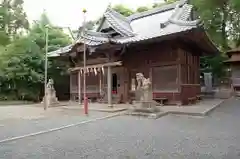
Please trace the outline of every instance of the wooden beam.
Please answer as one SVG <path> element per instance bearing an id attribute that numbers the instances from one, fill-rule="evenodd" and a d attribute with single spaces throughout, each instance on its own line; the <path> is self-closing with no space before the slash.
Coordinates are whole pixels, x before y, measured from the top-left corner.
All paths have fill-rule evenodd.
<path id="1" fill-rule="evenodd" d="M 108 66 L 121 66 L 122 65 L 122 61 L 119 61 L 115 62 L 111 62 L 100 64 L 90 65 L 86 66 L 86 69 L 93 68 L 110 67 Z M 76 67 L 74 68 L 70 68 L 69 71 L 75 71 L 80 70 L 85 68 L 83 67 Z"/>

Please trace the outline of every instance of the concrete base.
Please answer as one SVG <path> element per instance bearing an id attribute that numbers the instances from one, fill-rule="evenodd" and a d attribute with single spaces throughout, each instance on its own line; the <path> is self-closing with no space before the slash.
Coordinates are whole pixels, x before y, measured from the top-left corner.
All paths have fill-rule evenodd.
<path id="1" fill-rule="evenodd" d="M 121 112 L 127 110 L 127 108 L 125 107 L 112 107 L 104 106 L 106 107 L 102 106 L 96 107 L 91 107 L 91 104 L 88 108 L 89 111 L 93 111 L 104 112 L 112 113 Z M 76 110 L 83 109 L 83 106 L 81 105 L 77 106 L 64 106 L 61 108 L 72 110 Z"/>
<path id="2" fill-rule="evenodd" d="M 147 117 L 149 118 L 156 119 L 166 114 L 162 112 L 161 113 L 160 109 L 155 106 L 152 105 L 152 102 L 147 102 L 143 103 L 138 103 L 138 105 L 130 107 L 127 113 L 128 115 L 141 116 Z M 144 106 L 149 106 L 149 105 L 152 107 L 146 107 Z"/>
<path id="3" fill-rule="evenodd" d="M 154 108 L 155 107 L 151 108 L 139 108 L 131 107 L 129 110 L 133 112 L 137 112 L 148 113 L 153 113 L 160 112 L 160 109 L 156 107 Z"/>
<path id="4" fill-rule="evenodd" d="M 161 107 L 161 111 L 165 112 L 169 114 L 179 114 L 183 115 L 198 116 L 204 116 L 208 115 L 208 114 L 219 106 L 225 101 L 221 99 L 212 99 L 210 100 L 203 100 L 196 104 L 187 106 L 167 106 Z"/>
<path id="5" fill-rule="evenodd" d="M 157 110 L 153 110 L 156 108 L 140 108 L 138 104 L 139 103 L 131 104 L 133 105 L 127 104 L 122 104 L 114 105 L 114 107 L 110 107 L 109 108 L 107 104 L 91 103 L 89 105 L 89 111 L 110 112 L 108 113 L 122 112 L 127 114 L 130 115 L 144 116 L 157 118 L 162 116 L 162 114 L 166 115 L 167 114 L 178 114 L 196 116 L 203 116 L 208 115 L 208 113 L 212 111 L 220 105 L 220 104 L 225 101 L 221 99 L 204 99 L 199 102 L 195 104 L 186 106 L 178 106 L 174 105 L 170 106 L 171 105 L 165 106 L 157 107 L 156 106 Z M 72 102 L 68 104 L 70 105 L 64 106 L 61 108 L 66 109 L 79 110 L 83 109 L 83 106 L 76 103 Z"/>
<path id="6" fill-rule="evenodd" d="M 207 115 L 219 106 L 220 106 L 223 101 L 224 103 L 224 100 L 220 99 L 207 99 L 203 100 L 198 103 L 192 105 L 184 106 L 165 106 L 159 107 L 157 108 L 162 111 L 157 112 L 153 112 L 148 110 L 139 109 L 141 110 L 139 110 L 134 107 L 130 109 L 127 113 L 128 115 L 143 116 L 151 118 L 151 117 L 156 118 L 158 118 L 165 115 L 172 114 L 182 115 L 197 116 L 205 116 Z"/>
<path id="7" fill-rule="evenodd" d="M 240 97 L 240 91 L 236 91 L 235 94 L 236 97 Z"/>
<path id="8" fill-rule="evenodd" d="M 125 114 L 128 115 L 137 116 L 146 117 L 152 119 L 157 119 L 168 114 L 169 113 L 163 112 L 151 113 L 137 112 L 131 111 L 129 111 Z"/>
<path id="9" fill-rule="evenodd" d="M 48 108 L 49 107 L 55 107 L 60 106 L 60 102 L 58 101 L 57 97 L 52 97 L 49 102 Z M 42 104 L 46 103 L 45 102 L 45 97 L 44 97 L 41 103 Z"/>
<path id="10" fill-rule="evenodd" d="M 215 93 L 214 94 L 214 98 L 227 99 L 233 96 L 233 93 L 231 89 L 218 89 L 214 91 Z"/>

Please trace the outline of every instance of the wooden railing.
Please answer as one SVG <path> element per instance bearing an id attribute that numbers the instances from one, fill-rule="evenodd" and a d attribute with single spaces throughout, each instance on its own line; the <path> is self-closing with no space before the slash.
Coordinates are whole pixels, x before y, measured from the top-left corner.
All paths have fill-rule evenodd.
<path id="1" fill-rule="evenodd" d="M 106 102 L 108 101 L 107 96 L 108 96 L 107 93 L 107 87 L 108 89 L 107 85 L 102 85 L 101 90 L 100 92 L 100 87 L 97 85 L 88 85 L 86 88 L 86 93 L 89 99 L 90 98 L 97 98 L 99 102 Z M 71 95 L 73 100 L 77 99 L 78 97 L 78 87 L 76 86 L 72 86 L 70 92 Z M 112 102 L 115 103 L 115 102 L 117 103 L 119 102 L 119 98 L 118 94 L 112 94 Z M 81 94 L 83 95 L 83 87 L 81 90 Z"/>
<path id="2" fill-rule="evenodd" d="M 100 87 L 97 85 L 87 85 L 86 88 L 86 92 L 89 93 L 100 93 Z M 70 92 L 73 93 L 78 93 L 78 87 L 76 86 L 72 86 Z M 107 85 L 103 85 L 101 89 L 101 91 L 105 92 L 106 94 L 107 92 Z M 83 86 L 81 89 L 81 92 L 83 92 Z"/>

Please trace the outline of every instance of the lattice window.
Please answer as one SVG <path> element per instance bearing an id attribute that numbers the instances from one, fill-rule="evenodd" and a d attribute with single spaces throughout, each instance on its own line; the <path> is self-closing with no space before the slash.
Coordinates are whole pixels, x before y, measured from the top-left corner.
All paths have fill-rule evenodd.
<path id="1" fill-rule="evenodd" d="M 154 67 L 153 70 L 152 79 L 153 85 L 153 91 L 178 91 L 178 69 L 176 65 L 172 66 Z"/>
<path id="2" fill-rule="evenodd" d="M 75 72 L 71 74 L 71 84 L 73 87 L 78 86 L 78 74 L 79 73 Z"/>
<path id="3" fill-rule="evenodd" d="M 240 67 L 239 66 L 235 66 L 233 67 L 232 68 L 232 77 L 235 78 L 240 78 Z"/>

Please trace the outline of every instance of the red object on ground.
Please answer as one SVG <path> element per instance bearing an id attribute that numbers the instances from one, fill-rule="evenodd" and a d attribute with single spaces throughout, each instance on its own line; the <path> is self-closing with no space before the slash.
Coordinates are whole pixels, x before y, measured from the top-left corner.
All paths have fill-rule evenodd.
<path id="1" fill-rule="evenodd" d="M 88 98 L 86 97 L 84 97 L 84 112 L 87 116 L 88 112 Z"/>

